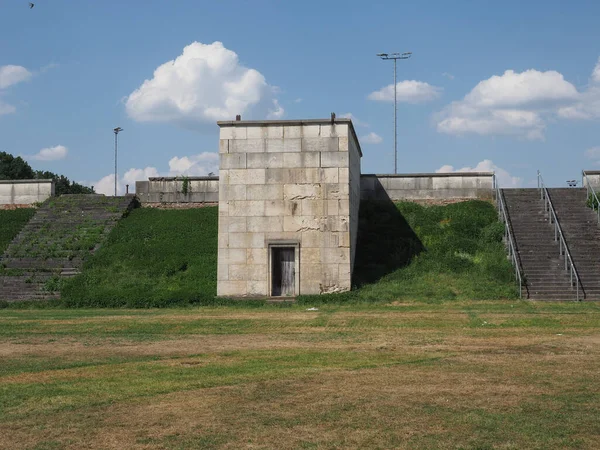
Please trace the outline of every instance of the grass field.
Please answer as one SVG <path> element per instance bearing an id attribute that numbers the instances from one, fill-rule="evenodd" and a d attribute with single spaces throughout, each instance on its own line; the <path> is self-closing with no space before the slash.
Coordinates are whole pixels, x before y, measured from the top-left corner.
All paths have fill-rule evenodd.
<path id="1" fill-rule="evenodd" d="M 339 295 L 302 297 L 298 300 L 306 304 L 392 301 L 400 299 L 427 301 L 454 299 L 486 299 L 513 298 L 517 295 L 511 267 L 501 240 L 504 228 L 497 220 L 497 213 L 491 202 L 469 201 L 446 206 L 424 207 L 407 201 L 396 205 L 392 203 L 362 202 L 360 217 L 355 271 L 353 277 L 354 291 Z M 63 306 L 110 307 L 158 307 L 189 304 L 214 304 L 216 291 L 217 246 L 217 207 L 181 210 L 136 209 L 115 227 L 104 245 L 86 264 L 82 274 L 65 282 L 61 291 Z"/>
<path id="2" fill-rule="evenodd" d="M 600 304 L 545 304 L 514 301 L 453 301 L 434 304 L 418 303 L 338 306 L 324 305 L 314 312 L 298 305 L 289 307 L 134 310 L 0 310 L 0 448 L 51 449 L 116 448 L 434 448 L 523 449 L 597 448 L 600 441 Z"/>

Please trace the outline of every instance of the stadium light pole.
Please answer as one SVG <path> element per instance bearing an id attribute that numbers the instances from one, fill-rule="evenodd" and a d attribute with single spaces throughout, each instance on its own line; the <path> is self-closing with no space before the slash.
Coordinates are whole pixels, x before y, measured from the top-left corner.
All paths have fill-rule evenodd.
<path id="1" fill-rule="evenodd" d="M 412 52 L 405 52 L 403 53 L 379 53 L 375 56 L 377 56 L 384 60 L 394 60 L 394 173 L 397 174 L 397 83 L 396 78 L 397 70 L 396 66 L 397 64 L 397 60 L 408 59 L 412 56 Z"/>
<path id="2" fill-rule="evenodd" d="M 117 195 L 117 178 L 118 174 L 117 169 L 117 158 L 118 138 L 118 133 L 124 130 L 120 127 L 117 127 L 113 129 L 115 136 L 115 168 L 114 189 L 114 194 L 115 198 Z"/>

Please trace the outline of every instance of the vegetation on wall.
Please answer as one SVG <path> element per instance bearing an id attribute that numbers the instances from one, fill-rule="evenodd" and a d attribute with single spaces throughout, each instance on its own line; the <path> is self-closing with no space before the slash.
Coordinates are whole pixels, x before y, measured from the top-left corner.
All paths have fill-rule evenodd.
<path id="1" fill-rule="evenodd" d="M 15 157 L 7 152 L 0 152 L 0 180 L 42 179 L 53 179 L 55 182 L 55 195 L 70 194 L 89 194 L 94 193 L 94 189 L 69 180 L 65 175 L 59 175 L 49 171 L 33 170 L 29 164 L 20 157 Z"/>
<path id="2" fill-rule="evenodd" d="M 31 218 L 35 214 L 35 209 L 31 208 L 20 208 L 13 210 L 0 210 L 0 255 L 3 254 L 10 243 L 17 235 L 23 227 Z"/>

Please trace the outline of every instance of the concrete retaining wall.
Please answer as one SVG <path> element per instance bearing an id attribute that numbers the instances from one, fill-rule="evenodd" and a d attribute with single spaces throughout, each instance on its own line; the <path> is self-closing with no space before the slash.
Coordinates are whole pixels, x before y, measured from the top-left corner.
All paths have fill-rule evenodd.
<path id="1" fill-rule="evenodd" d="M 588 177 L 583 177 L 583 181 L 582 184 L 585 188 L 588 184 L 593 187 L 596 191 L 598 194 L 598 190 L 600 187 L 600 171 L 585 171 L 586 176 Z"/>
<path id="2" fill-rule="evenodd" d="M 136 194 L 142 204 L 171 203 L 214 203 L 218 202 L 219 178 L 215 176 L 210 177 L 187 177 L 187 193 L 184 193 L 184 185 L 185 179 L 182 177 L 159 177 L 151 178 L 147 181 L 136 181 Z"/>
<path id="3" fill-rule="evenodd" d="M 30 205 L 34 203 L 44 201 L 55 193 L 55 185 L 53 180 L 0 180 L 0 205 Z"/>
<path id="4" fill-rule="evenodd" d="M 429 200 L 474 199 L 492 199 L 494 190 L 494 174 L 490 172 L 465 172 L 463 173 L 433 173 L 411 174 L 362 174 L 361 179 L 361 199 L 366 200 L 370 199 L 379 200 Z"/>

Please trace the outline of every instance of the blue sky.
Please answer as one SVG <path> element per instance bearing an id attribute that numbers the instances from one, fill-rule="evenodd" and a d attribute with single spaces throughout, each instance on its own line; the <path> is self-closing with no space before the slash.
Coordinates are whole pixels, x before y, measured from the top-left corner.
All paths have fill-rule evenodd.
<path id="1" fill-rule="evenodd" d="M 363 148 L 362 173 L 388 173 L 393 171 L 393 104 L 389 95 L 393 86 L 393 63 L 376 58 L 375 53 L 413 51 L 413 58 L 398 63 L 398 145 L 399 173 L 474 168 L 497 171 L 503 186 L 529 186 L 539 168 L 548 184 L 562 186 L 567 179 L 578 178 L 581 169 L 600 169 L 600 26 L 600 1 L 460 1 L 381 2 L 187 1 L 37 1 L 32 10 L 24 0 L 0 0 L 0 150 L 24 156 L 33 167 L 65 174 L 72 179 L 93 184 L 101 191 L 112 192 L 114 126 L 125 128 L 119 136 L 119 171 L 121 184 L 159 174 L 205 174 L 218 168 L 218 118 L 232 119 L 239 111 L 244 119 L 285 118 L 326 118 L 334 110 L 338 115 L 351 114 Z"/>

